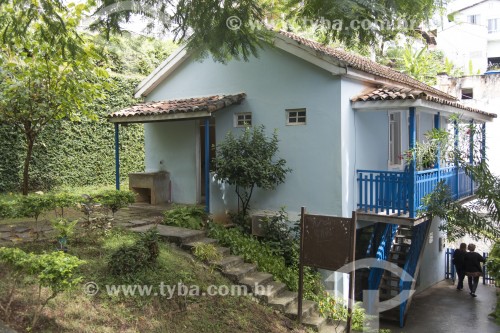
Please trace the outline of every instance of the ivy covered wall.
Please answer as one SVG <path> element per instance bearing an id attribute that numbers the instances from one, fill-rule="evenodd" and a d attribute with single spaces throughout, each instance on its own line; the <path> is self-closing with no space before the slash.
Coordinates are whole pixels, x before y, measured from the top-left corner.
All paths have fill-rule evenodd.
<path id="1" fill-rule="evenodd" d="M 142 77 L 127 76 L 113 74 L 112 79 L 115 83 L 105 99 L 96 101 L 93 106 L 99 118 L 97 121 L 83 120 L 77 123 L 64 120 L 47 129 L 36 143 L 30 169 L 30 191 L 43 190 L 49 190 L 59 185 L 76 186 L 113 184 L 115 180 L 114 151 L 114 126 L 105 119 L 109 113 L 128 106 L 137 102 L 133 97 L 133 92 Z M 22 169 L 25 153 L 24 135 L 9 127 L 0 125 L 0 193 L 19 191 L 22 181 Z M 120 145 L 121 175 L 122 181 L 126 179 L 129 172 L 139 172 L 144 170 L 144 132 L 142 123 L 125 127 L 120 126 Z"/>

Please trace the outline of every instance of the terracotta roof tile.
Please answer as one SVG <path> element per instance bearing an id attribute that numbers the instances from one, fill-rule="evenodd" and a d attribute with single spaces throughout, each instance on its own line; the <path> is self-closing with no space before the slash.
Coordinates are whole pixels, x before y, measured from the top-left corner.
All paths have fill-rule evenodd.
<path id="1" fill-rule="evenodd" d="M 491 117 L 496 118 L 497 114 L 490 113 L 464 105 L 456 101 L 452 101 L 425 93 L 427 92 L 415 89 L 385 86 L 387 87 L 378 88 L 355 97 L 351 98 L 351 102 L 370 101 L 401 100 L 411 100 L 420 99 L 430 101 L 435 103 L 447 105 L 464 110 L 481 114 Z"/>
<path id="2" fill-rule="evenodd" d="M 108 117 L 112 118 L 141 116 L 150 116 L 163 114 L 184 113 L 200 111 L 206 111 L 211 113 L 231 105 L 240 103 L 246 96 L 245 92 L 240 94 L 228 95 L 217 95 L 205 97 L 150 102 L 141 103 L 113 113 Z"/>
<path id="3" fill-rule="evenodd" d="M 333 58 L 344 63 L 348 66 L 358 70 L 385 78 L 411 87 L 450 100 L 457 100 L 457 98 L 442 91 L 432 87 L 405 74 L 383 65 L 377 63 L 365 57 L 352 53 L 346 51 L 340 48 L 335 48 L 329 47 L 317 42 L 301 37 L 289 32 L 281 31 L 278 33 L 289 38 L 316 51 Z"/>

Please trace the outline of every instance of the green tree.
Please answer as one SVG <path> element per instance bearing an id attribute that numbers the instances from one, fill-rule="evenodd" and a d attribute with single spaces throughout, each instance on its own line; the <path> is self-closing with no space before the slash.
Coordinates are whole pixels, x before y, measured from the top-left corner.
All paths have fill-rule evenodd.
<path id="1" fill-rule="evenodd" d="M 500 178 L 496 176 L 490 171 L 486 161 L 481 154 L 481 147 L 482 137 L 477 124 L 463 123 L 459 117 L 455 116 L 451 118 L 458 124 L 458 144 L 447 144 L 449 152 L 443 156 L 448 163 L 452 163 L 466 172 L 474 181 L 477 186 L 474 200 L 464 203 L 453 199 L 449 187 L 441 182 L 432 193 L 424 198 L 425 213 L 440 217 L 443 221 L 441 229 L 446 231 L 448 239 L 453 241 L 467 235 L 475 239 L 486 238 L 494 242 L 500 240 L 500 217 L 499 213 L 500 203 Z"/>
<path id="2" fill-rule="evenodd" d="M 445 73 L 451 76 L 461 76 L 463 73 L 448 59 L 444 55 L 441 51 L 431 51 L 426 47 L 419 49 L 414 49 L 410 43 L 403 48 L 399 47 L 389 48 L 384 56 L 379 57 L 378 61 L 383 64 L 396 69 L 418 80 L 426 83 L 430 85 L 436 85 L 436 78 L 439 73 Z"/>
<path id="3" fill-rule="evenodd" d="M 281 0 L 277 1 L 263 0 L 198 1 L 192 0 L 180 0 L 173 4 L 169 1 L 159 0 L 154 1 L 140 0 L 134 1 L 134 6 L 119 5 L 120 0 L 104 0 L 97 6 L 95 20 L 91 27 L 106 32 L 120 32 L 120 23 L 128 20 L 133 13 L 142 15 L 149 18 L 155 17 L 159 19 L 158 25 L 174 34 L 176 41 L 188 44 L 189 48 L 201 56 L 210 53 L 217 60 L 224 61 L 232 57 L 247 59 L 250 55 L 258 55 L 258 49 L 272 40 L 272 34 L 267 28 L 269 23 L 277 28 L 287 29 L 291 26 L 297 26 L 305 30 L 313 27 L 316 31 L 315 37 L 327 44 L 334 41 L 343 43 L 348 46 L 357 45 L 374 45 L 383 40 L 390 40 L 399 33 L 413 34 L 416 27 L 431 16 L 438 7 L 436 0 L 397 0 L 391 1 L 341 0 L 331 1 L 305 0 Z"/>
<path id="4" fill-rule="evenodd" d="M 278 185 L 284 182 L 287 173 L 291 172 L 291 169 L 286 167 L 286 160 L 274 157 L 278 151 L 278 141 L 277 130 L 269 139 L 264 132 L 264 125 L 245 129 L 241 136 L 235 137 L 232 132 L 228 132 L 224 141 L 216 146 L 216 158 L 213 160 L 216 168 L 215 179 L 226 182 L 231 185 L 235 185 L 235 189 L 239 202 L 239 211 L 243 216 L 247 216 L 250 200 L 255 187 L 261 188 L 267 190 L 273 190 Z"/>
<path id="5" fill-rule="evenodd" d="M 58 16 L 60 23 L 64 25 L 64 33 L 52 34 L 42 16 L 35 16 L 35 21 L 29 24 L 22 35 L 16 35 L 7 43 L 0 47 L 0 123 L 18 128 L 24 135 L 26 150 L 23 171 L 23 194 L 28 194 L 29 168 L 35 142 L 47 126 L 63 119 L 77 121 L 82 117 L 96 118 L 94 114 L 88 106 L 95 99 L 102 96 L 102 88 L 106 86 L 107 71 L 94 65 L 99 58 L 94 45 L 78 34 L 76 29 L 81 20 L 81 15 L 86 6 L 81 4 L 68 11 L 63 8 L 52 8 L 53 14 Z M 15 3 L 1 3 L 2 10 L 12 11 L 11 19 L 17 15 Z M 9 21 L 1 21 L 0 28 L 9 30 Z"/>

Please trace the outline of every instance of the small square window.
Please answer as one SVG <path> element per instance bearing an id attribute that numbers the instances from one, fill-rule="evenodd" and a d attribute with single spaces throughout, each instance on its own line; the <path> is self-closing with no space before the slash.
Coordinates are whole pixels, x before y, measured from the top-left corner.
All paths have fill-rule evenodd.
<path id="1" fill-rule="evenodd" d="M 252 126 L 252 114 L 249 112 L 245 113 L 235 113 L 234 116 L 234 126 L 237 127 L 247 127 Z"/>
<path id="2" fill-rule="evenodd" d="M 302 109 L 288 109 L 286 110 L 287 118 L 287 125 L 305 125 L 306 123 L 306 109 L 304 108 Z"/>
<path id="3" fill-rule="evenodd" d="M 469 99 L 473 99 L 473 89 L 471 88 L 463 88 L 461 91 L 461 98 L 462 100 Z"/>

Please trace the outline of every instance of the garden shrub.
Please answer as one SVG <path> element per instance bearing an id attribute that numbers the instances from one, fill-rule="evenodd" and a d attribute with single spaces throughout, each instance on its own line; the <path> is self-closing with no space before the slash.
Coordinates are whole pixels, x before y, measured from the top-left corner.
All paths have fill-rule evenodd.
<path id="1" fill-rule="evenodd" d="M 10 285 L 7 300 L 0 307 L 4 312 L 5 316 L 8 320 L 12 301 L 17 290 L 25 282 L 27 278 L 32 278 L 38 287 L 33 297 L 34 303 L 33 318 L 31 324 L 31 330 L 35 327 L 38 321 L 40 315 L 45 306 L 60 293 L 80 283 L 82 278 L 76 274 L 79 266 L 86 262 L 74 256 L 59 251 L 41 254 L 27 253 L 17 248 L 10 248 L 2 247 L 0 250 L 0 263 L 6 268 Z M 49 296 L 44 296 L 40 291 L 43 287 L 48 288 L 50 292 Z"/>
<path id="2" fill-rule="evenodd" d="M 203 243 L 199 243 L 195 245 L 193 253 L 197 258 L 203 261 L 208 262 L 216 262 L 221 260 L 222 258 L 222 254 L 218 251 L 216 246 L 212 244 Z"/>
<path id="3" fill-rule="evenodd" d="M 276 250 L 279 255 L 283 256 L 286 265 L 291 266 L 298 261 L 299 253 L 299 241 L 298 236 L 300 227 L 298 222 L 295 222 L 292 226 L 287 213 L 285 211 L 282 207 L 276 215 L 264 217 L 262 221 L 264 230 L 263 237 L 264 241 Z"/>
<path id="4" fill-rule="evenodd" d="M 135 195 L 133 192 L 125 190 L 124 191 L 112 190 L 107 190 L 97 194 L 95 197 L 96 201 L 108 209 L 112 211 L 113 216 L 120 209 L 130 204 L 135 202 Z"/>
<path id="5" fill-rule="evenodd" d="M 218 240 L 221 245 L 230 247 L 233 254 L 242 256 L 245 261 L 251 262 L 256 264 L 260 270 L 270 273 L 279 281 L 283 282 L 291 291 L 298 291 L 298 261 L 291 266 L 287 266 L 283 257 L 273 248 L 268 244 L 262 243 L 251 235 L 248 235 L 235 228 L 228 229 L 222 226 L 216 225 L 210 225 L 209 236 Z M 322 286 L 319 274 L 306 266 L 304 269 L 304 294 L 306 298 L 313 299 L 322 292 Z"/>
<path id="6" fill-rule="evenodd" d="M 204 222 L 207 218 L 207 214 L 203 208 L 196 206 L 176 206 L 171 209 L 164 212 L 164 224 L 169 225 L 197 230 L 201 230 L 204 226 Z"/>
<path id="7" fill-rule="evenodd" d="M 116 276 L 133 274 L 147 267 L 151 267 L 156 263 L 159 253 L 159 249 L 158 240 L 159 236 L 155 227 L 140 235 L 138 240 L 132 245 L 125 245 L 116 250 L 111 256 L 108 265 L 111 273 Z"/>

